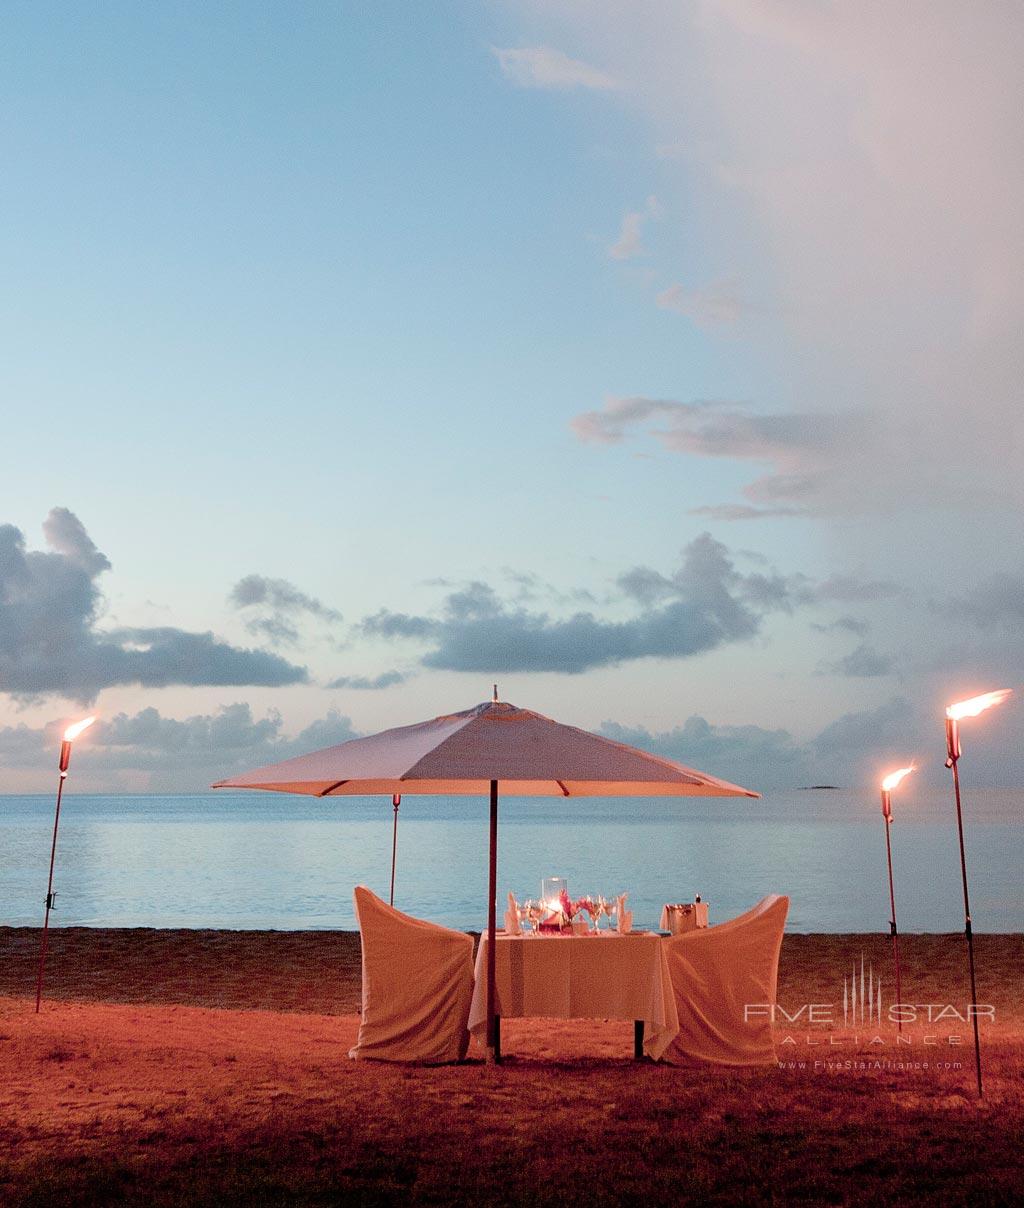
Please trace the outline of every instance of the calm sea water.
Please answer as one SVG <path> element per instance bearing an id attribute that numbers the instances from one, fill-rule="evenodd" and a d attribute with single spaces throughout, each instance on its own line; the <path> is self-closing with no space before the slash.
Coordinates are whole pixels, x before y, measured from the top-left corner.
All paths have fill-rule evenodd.
<path id="1" fill-rule="evenodd" d="M 884 825 L 874 796 L 844 791 L 791 791 L 755 800 L 505 799 L 500 806 L 499 892 L 535 897 L 542 875 L 566 876 L 571 894 L 629 892 L 635 926 L 657 926 L 662 903 L 705 896 L 714 922 L 736 914 L 771 890 L 791 895 L 790 931 L 887 931 L 888 909 Z M 391 799 L 317 799 L 270 794 L 211 794 L 180 796 L 79 796 L 69 792 L 62 810 L 55 884 L 58 894 L 54 925 L 307 929 L 355 927 L 350 890 L 360 882 L 387 897 L 391 854 Z M 486 892 L 487 806 L 484 800 L 407 797 L 400 808 L 396 905 L 410 913 L 468 930 L 483 925 Z M 899 925 L 903 931 L 956 931 L 964 925 L 952 791 L 920 789 L 896 802 L 897 819 L 892 833 Z M 994 932 L 1024 931 L 1024 790 L 981 790 L 965 793 L 968 865 L 975 929 Z M 53 798 L 38 796 L 0 797 L 0 925 L 38 925 L 41 921 L 53 819 Z"/>

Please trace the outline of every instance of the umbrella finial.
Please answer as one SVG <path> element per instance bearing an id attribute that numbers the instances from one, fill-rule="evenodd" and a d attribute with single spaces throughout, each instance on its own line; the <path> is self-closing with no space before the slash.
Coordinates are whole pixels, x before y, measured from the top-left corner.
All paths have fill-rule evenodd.
<path id="1" fill-rule="evenodd" d="M 499 699 L 498 692 L 498 687 L 496 683 L 493 686 L 493 693 L 492 702 L 497 703 Z"/>

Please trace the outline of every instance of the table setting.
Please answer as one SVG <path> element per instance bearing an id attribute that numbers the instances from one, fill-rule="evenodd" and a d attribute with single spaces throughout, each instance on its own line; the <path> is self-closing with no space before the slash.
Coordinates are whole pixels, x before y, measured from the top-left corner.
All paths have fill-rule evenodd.
<path id="1" fill-rule="evenodd" d="M 632 912 L 626 908 L 627 892 L 609 898 L 599 894 L 585 894 L 575 899 L 569 896 L 566 879 L 558 877 L 550 877 L 542 879 L 540 896 L 520 903 L 510 890 L 504 917 L 505 935 L 541 937 L 568 936 L 603 936 L 632 934 Z"/>
<path id="2" fill-rule="evenodd" d="M 509 892 L 503 928 L 495 938 L 496 1017 L 533 1017 L 618 1019 L 634 1021 L 634 1056 L 659 1057 L 678 1031 L 678 1018 L 662 938 L 653 931 L 634 931 L 626 891 L 612 896 L 591 893 L 571 897 L 565 879 L 553 877 L 542 880 L 540 896 L 521 903 Z M 485 977 L 489 943 L 484 932 L 476 955 L 476 982 L 469 1020 L 470 1032 L 482 1038 L 486 1027 Z"/>

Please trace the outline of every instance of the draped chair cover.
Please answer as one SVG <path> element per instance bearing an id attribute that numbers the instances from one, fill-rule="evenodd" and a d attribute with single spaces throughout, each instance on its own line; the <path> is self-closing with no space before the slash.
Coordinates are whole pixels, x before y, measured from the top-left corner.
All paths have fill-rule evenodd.
<path id="1" fill-rule="evenodd" d="M 469 935 L 408 916 L 391 907 L 361 885 L 354 890 L 355 909 L 361 933 L 362 961 L 362 1011 L 357 1043 L 348 1055 L 353 1058 L 436 1064 L 459 1061 L 466 1055 L 469 1037 L 467 1026 L 474 981 L 473 940 Z"/>
<path id="2" fill-rule="evenodd" d="M 737 1066 L 776 1062 L 771 1016 L 776 999 L 778 961 L 789 904 L 788 896 L 769 895 L 746 913 L 724 923 L 665 940 L 672 983 L 676 997 L 680 1031 L 661 1058 L 676 1065 L 697 1062 Z"/>

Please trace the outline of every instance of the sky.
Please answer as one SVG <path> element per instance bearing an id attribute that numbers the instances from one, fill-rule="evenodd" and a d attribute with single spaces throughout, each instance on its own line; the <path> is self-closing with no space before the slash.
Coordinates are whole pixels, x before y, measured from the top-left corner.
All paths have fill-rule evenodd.
<path id="1" fill-rule="evenodd" d="M 50 791 L 60 729 L 89 711 L 100 719 L 76 754 L 76 787 L 95 792 L 196 791 L 236 770 L 483 701 L 496 680 L 503 698 L 756 788 L 871 783 L 895 761 L 918 760 L 923 783 L 944 776 L 943 705 L 1023 678 L 1024 566 L 1020 331 L 1024 325 L 1024 145 L 1020 138 L 1024 12 L 1014 3 L 607 3 L 602 0 L 340 4 L 64 4 L 10 4 L 0 45 L 0 399 L 0 792 Z M 974 784 L 1024 783 L 1020 699 L 964 728 Z"/>

